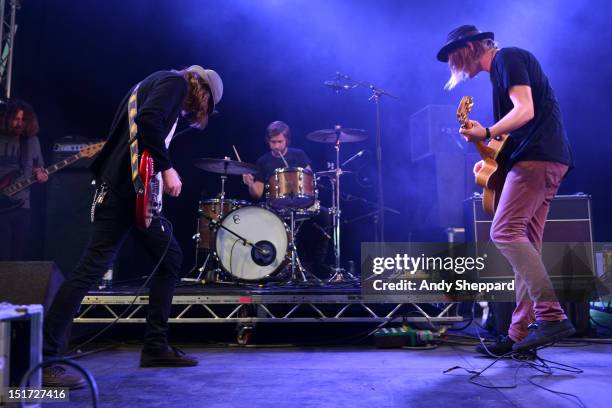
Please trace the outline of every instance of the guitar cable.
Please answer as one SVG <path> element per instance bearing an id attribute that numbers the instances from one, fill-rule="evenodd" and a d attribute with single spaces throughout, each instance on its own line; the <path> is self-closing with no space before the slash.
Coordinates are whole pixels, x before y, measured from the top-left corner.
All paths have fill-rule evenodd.
<path id="1" fill-rule="evenodd" d="M 105 326 L 98 332 L 87 340 L 74 347 L 67 352 L 68 356 L 66 358 L 76 357 L 80 354 L 71 357 L 71 353 L 78 352 L 79 349 L 88 344 L 100 336 L 116 324 L 132 307 L 159 268 L 167 253 L 171 244 L 173 235 L 173 226 L 171 222 L 162 215 L 161 214 L 153 217 L 160 220 L 160 226 L 163 232 L 164 230 L 164 222 L 166 223 L 169 229 L 168 241 L 167 242 L 164 250 L 157 263 L 142 285 L 137 290 L 131 302 L 115 319 L 115 320 Z"/>

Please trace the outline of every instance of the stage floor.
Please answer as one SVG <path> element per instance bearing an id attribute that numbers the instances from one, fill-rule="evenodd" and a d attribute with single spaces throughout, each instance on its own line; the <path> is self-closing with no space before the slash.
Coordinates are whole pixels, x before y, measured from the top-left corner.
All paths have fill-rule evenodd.
<path id="1" fill-rule="evenodd" d="M 499 361 L 481 380 L 484 385 L 510 385 L 517 382 L 515 389 L 489 389 L 468 383 L 470 375 L 461 369 L 444 374 L 444 370 L 456 366 L 477 370 L 486 367 L 493 360 L 477 357 L 471 346 L 445 345 L 433 350 L 379 350 L 372 347 L 304 348 L 243 348 L 239 347 L 185 348 L 187 352 L 200 360 L 200 366 L 187 368 L 138 368 L 139 348 L 123 348 L 92 355 L 76 360 L 94 375 L 98 385 L 102 407 L 246 407 L 375 407 L 379 408 L 434 407 L 577 407 L 572 398 L 555 395 L 529 383 L 529 376 L 539 375 L 531 380 L 552 389 L 578 395 L 586 407 L 610 407 L 609 380 L 612 376 L 612 345 L 576 345 L 548 348 L 540 352 L 541 357 L 583 369 L 583 374 L 572 374 L 556 371 L 553 376 L 546 376 L 515 361 Z M 70 404 L 53 403 L 53 407 L 90 407 L 90 395 L 87 389 L 70 392 Z"/>

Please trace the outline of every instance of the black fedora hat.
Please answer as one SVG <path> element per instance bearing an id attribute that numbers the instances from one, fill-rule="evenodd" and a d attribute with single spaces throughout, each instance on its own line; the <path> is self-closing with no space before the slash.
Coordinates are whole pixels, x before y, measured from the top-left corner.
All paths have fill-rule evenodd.
<path id="1" fill-rule="evenodd" d="M 437 59 L 442 62 L 448 62 L 448 55 L 453 51 L 466 45 L 470 41 L 476 41 L 484 39 L 494 39 L 494 32 L 481 32 L 473 25 L 463 25 L 453 30 L 448 34 L 446 43 L 439 51 L 437 55 Z"/>

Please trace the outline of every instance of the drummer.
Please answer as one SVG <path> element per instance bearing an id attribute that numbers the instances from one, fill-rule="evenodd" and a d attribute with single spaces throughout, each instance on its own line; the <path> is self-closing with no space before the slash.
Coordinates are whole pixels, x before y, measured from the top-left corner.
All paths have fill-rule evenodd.
<path id="1" fill-rule="evenodd" d="M 289 147 L 291 139 L 291 134 L 289 126 L 285 123 L 281 121 L 274 121 L 267 127 L 266 134 L 266 142 L 270 151 L 260 157 L 256 162 L 259 172 L 254 176 L 250 174 L 243 175 L 243 182 L 248 186 L 250 195 L 253 199 L 258 200 L 263 196 L 265 183 L 274 175 L 277 168 L 294 167 L 299 167 L 306 168 L 311 170 L 311 160 L 302 149 Z"/>
<path id="2" fill-rule="evenodd" d="M 260 200 L 264 194 L 264 187 L 277 168 L 300 167 L 311 170 L 311 160 L 303 150 L 296 148 L 289 147 L 291 140 L 291 134 L 289 126 L 281 121 L 274 121 L 267 126 L 266 133 L 266 142 L 270 150 L 259 158 L 256 163 L 259 170 L 256 175 L 247 174 L 242 176 L 244 184 L 248 186 L 249 193 L 254 200 Z M 328 211 L 322 208 L 320 214 L 313 219 L 304 223 L 301 227 L 298 236 L 298 252 L 306 269 L 320 277 L 325 277 L 326 272 L 324 262 L 328 247 L 329 235 L 324 231 L 330 225 Z"/>

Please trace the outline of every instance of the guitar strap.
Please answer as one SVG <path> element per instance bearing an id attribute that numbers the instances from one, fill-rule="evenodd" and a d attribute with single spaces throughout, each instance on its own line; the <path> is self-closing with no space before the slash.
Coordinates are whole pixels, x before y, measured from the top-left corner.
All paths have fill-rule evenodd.
<path id="1" fill-rule="evenodd" d="M 137 112 L 137 93 L 140 83 L 136 85 L 131 94 L 128 101 L 128 112 L 129 134 L 130 157 L 131 171 L 131 179 L 137 194 L 143 194 L 145 190 L 145 187 L 139 174 L 139 153 L 137 136 L 138 128 L 135 119 Z"/>

